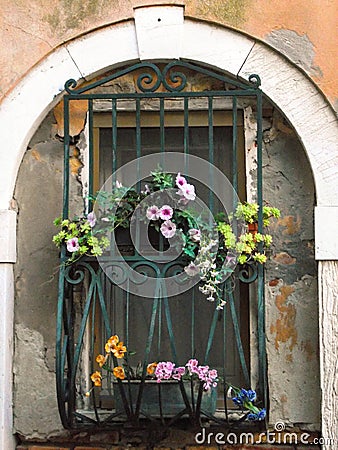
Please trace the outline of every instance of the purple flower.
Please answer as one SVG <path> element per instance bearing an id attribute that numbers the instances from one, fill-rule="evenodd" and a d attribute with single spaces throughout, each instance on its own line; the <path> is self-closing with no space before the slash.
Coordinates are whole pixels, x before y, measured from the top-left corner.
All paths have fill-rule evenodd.
<path id="1" fill-rule="evenodd" d="M 164 222 L 163 223 L 160 229 L 163 236 L 169 239 L 170 238 L 171 238 L 175 235 L 176 231 L 176 226 L 172 221 L 168 220 Z"/>
<path id="2" fill-rule="evenodd" d="M 172 376 L 172 378 L 176 380 L 180 380 L 181 378 L 185 373 L 185 367 L 178 367 L 174 369 Z"/>
<path id="3" fill-rule="evenodd" d="M 168 205 L 163 205 L 160 210 L 159 213 L 159 217 L 163 220 L 168 220 L 172 218 L 173 214 L 173 209 Z"/>
<path id="4" fill-rule="evenodd" d="M 157 379 L 157 382 L 161 382 L 163 379 L 166 380 L 170 379 L 172 375 L 175 365 L 175 364 L 169 361 L 165 362 L 159 362 L 156 367 L 155 371 L 155 375 Z"/>
<path id="5" fill-rule="evenodd" d="M 192 262 L 190 262 L 190 264 L 188 266 L 184 267 L 184 271 L 186 272 L 188 276 L 192 277 L 199 274 L 199 267 Z"/>
<path id="6" fill-rule="evenodd" d="M 193 185 L 186 183 L 181 187 L 177 193 L 182 197 L 183 197 L 188 200 L 195 200 L 196 196 L 195 192 L 195 188 Z"/>
<path id="7" fill-rule="evenodd" d="M 70 252 L 74 252 L 78 251 L 80 247 L 79 244 L 78 239 L 79 238 L 75 237 L 70 239 L 67 241 L 67 250 Z"/>
<path id="8" fill-rule="evenodd" d="M 95 226 L 96 222 L 97 218 L 96 220 L 96 216 L 93 210 L 92 212 L 90 212 L 87 216 L 87 220 L 89 224 L 92 228 Z"/>
<path id="9" fill-rule="evenodd" d="M 200 242 L 201 237 L 201 233 L 199 229 L 191 228 L 193 229 L 189 229 L 188 232 L 190 237 L 193 242 Z"/>
<path id="10" fill-rule="evenodd" d="M 154 205 L 147 208 L 146 215 L 149 220 L 158 220 L 159 216 L 159 212 L 160 212 L 159 208 L 156 206 Z"/>
<path id="11" fill-rule="evenodd" d="M 179 172 L 176 177 L 176 184 L 178 188 L 180 188 L 187 184 L 187 183 L 186 179 L 182 176 L 181 176 L 180 172 Z"/>

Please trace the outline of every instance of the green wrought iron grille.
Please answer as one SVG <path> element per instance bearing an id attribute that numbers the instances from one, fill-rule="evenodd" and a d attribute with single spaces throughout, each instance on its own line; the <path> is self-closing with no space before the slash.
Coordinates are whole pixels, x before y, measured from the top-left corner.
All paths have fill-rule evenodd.
<path id="1" fill-rule="evenodd" d="M 239 268 L 233 277 L 223 284 L 223 294 L 227 304 L 223 310 L 216 310 L 214 306 L 199 298 L 198 289 L 194 288 L 179 297 L 168 297 L 161 283 L 157 285 L 152 299 L 137 296 L 119 288 L 119 273 L 125 280 L 129 274 L 119 267 L 120 261 L 113 251 L 107 252 L 101 259 L 117 273 L 115 282 L 110 279 L 95 258 L 84 258 L 69 266 L 64 263 L 67 257 L 66 249 L 62 247 L 59 283 L 56 349 L 56 374 L 58 403 L 61 420 L 66 429 L 87 426 L 120 426 L 125 421 L 137 424 L 149 420 L 159 420 L 168 424 L 187 417 L 195 423 L 204 418 L 214 423 L 227 424 L 235 423 L 226 393 L 227 382 L 247 387 L 251 386 L 249 342 L 243 342 L 244 309 L 249 307 L 241 298 L 249 298 L 248 285 L 252 283 L 257 312 L 257 338 L 258 372 L 257 389 L 262 407 L 267 404 L 264 308 L 264 273 L 262 265 Z M 64 163 L 63 218 L 69 218 L 70 192 L 70 150 L 73 142 L 70 133 L 70 104 L 81 99 L 88 102 L 87 126 L 88 132 L 88 192 L 86 205 L 87 211 L 95 195 L 96 184 L 100 177 L 96 160 L 103 161 L 105 175 L 114 175 L 128 152 L 134 158 L 140 158 L 156 146 L 158 152 L 164 153 L 175 150 L 187 155 L 193 152 L 192 140 L 204 142 L 204 158 L 214 165 L 218 159 L 221 168 L 227 152 L 227 175 L 236 191 L 240 190 L 239 145 L 240 137 L 238 131 L 243 105 L 250 104 L 256 112 L 257 140 L 257 202 L 260 206 L 258 221 L 259 232 L 263 228 L 262 205 L 262 95 L 259 76 L 251 75 L 246 83 L 188 62 L 174 61 L 168 64 L 138 63 L 117 71 L 93 83 L 78 87 L 74 79 L 65 83 L 64 108 Z M 130 380 L 126 383 L 118 382 L 116 391 L 109 379 L 88 399 L 85 394 L 91 387 L 90 374 L 98 368 L 94 356 L 102 350 L 106 340 L 113 334 L 118 334 L 128 347 L 136 350 L 136 361 L 141 360 L 144 367 L 153 360 L 173 360 L 178 366 L 191 357 L 197 357 L 202 363 L 217 367 L 223 381 L 218 384 L 216 411 L 210 411 L 202 398 L 202 388 L 192 401 L 182 382 L 176 382 L 176 391 L 168 395 L 181 397 L 182 406 L 174 406 L 171 411 L 164 413 L 163 405 L 168 402 L 163 384 L 156 385 L 155 397 L 145 380 L 145 368 L 136 389 Z M 183 269 L 178 260 L 175 265 L 157 264 L 142 257 L 122 240 L 123 260 L 146 275 L 162 277 L 168 273 L 173 274 Z M 103 147 L 95 142 L 95 120 L 100 102 L 106 104 L 105 113 L 109 118 L 109 126 L 100 131 L 100 143 L 106 136 L 107 158 L 102 160 Z M 194 109 L 205 116 L 205 124 L 194 131 L 191 125 Z M 168 131 L 165 119 L 173 112 L 180 116 L 181 125 Z M 124 129 L 118 125 L 122 109 L 133 117 L 133 125 Z M 128 76 L 133 78 L 135 89 L 116 89 L 116 83 Z M 231 120 L 227 128 L 217 128 L 216 114 L 230 114 Z M 148 111 L 158 117 L 151 130 L 141 122 Z M 211 211 L 217 209 L 214 196 L 208 192 L 205 198 Z M 227 146 L 215 144 L 227 134 Z M 150 397 L 154 397 L 152 406 L 145 405 Z M 150 146 L 144 146 L 147 133 Z M 235 369 L 228 369 L 230 359 Z M 177 172 L 184 171 L 182 167 L 177 167 Z"/>

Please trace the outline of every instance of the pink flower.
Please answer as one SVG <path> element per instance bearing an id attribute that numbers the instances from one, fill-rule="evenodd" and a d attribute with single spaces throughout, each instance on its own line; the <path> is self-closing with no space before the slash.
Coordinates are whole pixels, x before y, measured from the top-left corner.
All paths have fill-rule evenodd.
<path id="1" fill-rule="evenodd" d="M 199 274 L 199 267 L 192 262 L 188 265 L 189 266 L 184 267 L 184 271 L 186 272 L 188 276 L 192 277 Z"/>
<path id="2" fill-rule="evenodd" d="M 172 218 L 173 214 L 173 209 L 168 205 L 163 205 L 160 210 L 159 213 L 159 217 L 163 220 L 168 220 Z"/>
<path id="3" fill-rule="evenodd" d="M 147 208 L 146 215 L 149 220 L 158 220 L 160 211 L 158 207 L 154 205 Z"/>
<path id="4" fill-rule="evenodd" d="M 180 380 L 181 378 L 185 373 L 185 367 L 178 367 L 174 369 L 172 374 L 172 378 L 176 380 Z"/>
<path id="5" fill-rule="evenodd" d="M 193 228 L 188 231 L 190 237 L 193 242 L 199 242 L 201 237 L 201 234 L 200 230 Z"/>
<path id="6" fill-rule="evenodd" d="M 79 238 L 75 237 L 70 239 L 67 241 L 67 250 L 70 252 L 74 252 L 78 251 L 80 246 L 79 247 L 78 239 Z"/>
<path id="7" fill-rule="evenodd" d="M 87 216 L 87 220 L 89 224 L 92 228 L 95 226 L 96 222 L 97 218 L 96 220 L 96 216 L 93 210 L 92 212 L 90 212 Z"/>
<path id="8" fill-rule="evenodd" d="M 180 172 L 179 172 L 176 177 L 176 184 L 178 188 L 180 188 L 187 184 L 187 183 L 186 179 L 182 176 L 181 176 Z"/>
<path id="9" fill-rule="evenodd" d="M 191 374 L 195 373 L 198 374 L 198 360 L 196 359 L 190 359 L 186 364 L 186 366 Z"/>
<path id="10" fill-rule="evenodd" d="M 163 236 L 169 239 L 170 238 L 171 238 L 175 235 L 176 231 L 176 226 L 172 221 L 168 220 L 164 222 L 163 223 L 160 229 Z"/>
<path id="11" fill-rule="evenodd" d="M 192 185 L 187 183 L 181 187 L 180 188 L 178 192 L 178 194 L 188 200 L 195 200 L 196 196 L 195 191 L 195 187 Z"/>
<path id="12" fill-rule="evenodd" d="M 154 373 L 157 379 L 157 382 L 162 382 L 160 381 L 164 379 L 166 380 L 170 379 L 171 376 L 173 372 L 175 364 L 169 361 L 165 362 L 159 362 L 157 365 Z"/>

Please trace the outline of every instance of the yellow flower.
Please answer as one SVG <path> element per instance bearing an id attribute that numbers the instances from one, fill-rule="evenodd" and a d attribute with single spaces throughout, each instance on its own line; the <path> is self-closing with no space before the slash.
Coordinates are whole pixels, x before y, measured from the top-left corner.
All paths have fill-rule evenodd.
<path id="1" fill-rule="evenodd" d="M 127 350 L 128 349 L 124 346 L 122 341 L 121 341 L 113 348 L 112 349 L 113 355 L 117 358 L 123 358 L 125 353 Z"/>
<path id="2" fill-rule="evenodd" d="M 114 349 L 116 345 L 117 345 L 119 341 L 119 337 L 116 335 L 112 336 L 107 340 L 107 341 L 105 345 L 105 349 L 106 353 L 110 353 L 112 349 Z"/>
<path id="3" fill-rule="evenodd" d="M 101 367 L 106 363 L 108 355 L 104 356 L 101 354 L 100 354 L 96 357 L 96 361 L 99 365 Z"/>
<path id="4" fill-rule="evenodd" d="M 123 367 L 119 366 L 115 367 L 114 367 L 113 371 L 113 375 L 117 378 L 122 380 L 125 379 L 125 373 Z"/>
<path id="5" fill-rule="evenodd" d="M 148 364 L 147 369 L 147 374 L 149 375 L 153 375 L 157 366 L 157 363 L 155 362 Z"/>
<path id="6" fill-rule="evenodd" d="M 98 370 L 91 375 L 91 379 L 94 384 L 96 387 L 100 387 L 101 385 L 102 376 L 100 372 Z"/>

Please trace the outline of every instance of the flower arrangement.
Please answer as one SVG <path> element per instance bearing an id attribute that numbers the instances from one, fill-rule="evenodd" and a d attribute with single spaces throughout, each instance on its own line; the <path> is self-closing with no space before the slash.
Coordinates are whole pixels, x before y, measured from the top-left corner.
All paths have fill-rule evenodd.
<path id="1" fill-rule="evenodd" d="M 142 364 L 139 364 L 135 369 L 131 367 L 128 360 L 128 356 L 135 353 L 129 352 L 124 344 L 117 335 L 113 335 L 107 341 L 105 345 L 105 355 L 100 354 L 95 358 L 101 370 L 97 370 L 91 374 L 91 379 L 94 386 L 85 394 L 88 398 L 95 387 L 101 387 L 104 376 L 101 371 L 107 372 L 106 377 L 112 375 L 113 381 L 122 380 L 133 380 L 137 379 L 142 380 L 154 380 L 158 383 L 170 380 L 181 381 L 188 381 L 202 385 L 203 390 L 207 392 L 216 387 L 221 380 L 216 369 L 212 369 L 207 365 L 203 365 L 199 364 L 198 360 L 193 358 L 189 359 L 184 366 L 177 366 L 171 361 L 162 361 L 148 363 L 144 371 Z M 259 408 L 253 404 L 256 399 L 256 392 L 252 390 L 241 389 L 230 385 L 228 391 L 228 396 L 231 396 L 234 404 L 239 407 L 245 412 L 245 419 L 252 421 L 259 421 L 264 419 L 266 415 L 266 410 Z M 118 360 L 124 360 L 116 365 Z"/>
<path id="2" fill-rule="evenodd" d="M 200 365 L 197 359 L 191 359 L 183 366 L 176 367 L 174 363 L 170 361 L 153 362 L 147 365 L 145 374 L 143 374 L 143 366 L 139 364 L 135 369 L 131 367 L 128 361 L 128 355 L 133 355 L 133 352 L 128 352 L 126 347 L 122 341 L 120 341 L 118 336 L 114 335 L 109 338 L 105 345 L 105 355 L 100 354 L 96 356 L 96 361 L 101 369 L 112 375 L 115 380 L 134 379 L 142 379 L 143 375 L 147 379 L 151 379 L 155 380 L 159 383 L 165 380 L 188 380 L 199 381 L 203 383 L 203 389 L 207 391 L 212 387 L 216 387 L 218 378 L 217 370 L 211 369 L 206 365 Z M 91 376 L 92 381 L 96 387 L 101 386 L 102 380 L 102 373 L 96 370 Z M 124 362 L 119 365 L 114 365 L 114 357 L 118 359 L 124 359 Z"/>
<path id="3" fill-rule="evenodd" d="M 230 385 L 228 392 L 231 396 L 233 395 L 232 399 L 233 403 L 237 406 L 243 411 L 247 410 L 245 418 L 250 421 L 259 421 L 263 420 L 266 416 L 266 408 L 259 408 L 253 404 L 257 397 L 256 392 L 250 389 L 248 390 L 241 388 L 241 389 Z"/>
<path id="4" fill-rule="evenodd" d="M 95 235 L 94 227 L 96 223 L 96 217 L 94 212 L 90 212 L 86 217 L 78 217 L 72 220 L 66 219 L 62 220 L 61 216 L 54 220 L 54 225 L 62 229 L 52 238 L 55 245 L 59 248 L 64 244 L 66 247 L 69 254 L 71 255 L 67 261 L 67 264 L 73 263 L 83 255 L 94 256 L 100 256 L 109 245 L 109 240 L 99 230 Z"/>
<path id="5" fill-rule="evenodd" d="M 248 225 L 257 221 L 259 206 L 255 203 L 239 203 L 233 215 L 218 214 L 213 218 L 214 224 L 210 225 L 210 217 L 205 218 L 205 213 L 197 208 L 195 187 L 179 172 L 176 176 L 158 169 L 151 173 L 151 179 L 140 192 L 133 188 L 124 187 L 118 180 L 110 192 L 100 191 L 95 198 L 99 221 L 93 211 L 85 217 L 73 221 L 57 219 L 54 223 L 62 229 L 53 239 L 58 248 L 64 243 L 71 254 L 68 264 L 73 262 L 83 255 L 100 256 L 109 243 L 106 236 L 119 228 L 130 228 L 133 214 L 137 211 L 138 223 L 143 222 L 148 227 L 152 228 L 165 240 L 174 246 L 181 246 L 185 274 L 189 277 L 199 277 L 200 283 L 199 290 L 212 302 L 216 301 L 217 309 L 222 309 L 225 304 L 222 294 L 221 284 L 229 274 L 233 273 L 237 263 L 244 264 L 252 262 L 263 264 L 267 261 L 266 250 L 271 246 L 272 238 L 269 234 L 248 231 Z M 268 226 L 271 218 L 280 216 L 279 209 L 263 205 L 263 225 Z"/>

